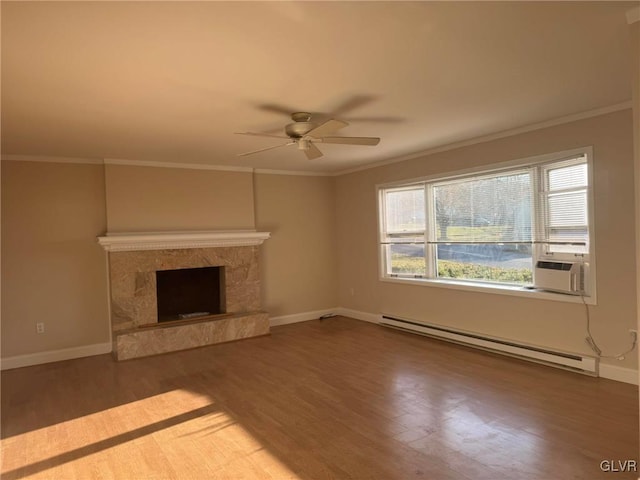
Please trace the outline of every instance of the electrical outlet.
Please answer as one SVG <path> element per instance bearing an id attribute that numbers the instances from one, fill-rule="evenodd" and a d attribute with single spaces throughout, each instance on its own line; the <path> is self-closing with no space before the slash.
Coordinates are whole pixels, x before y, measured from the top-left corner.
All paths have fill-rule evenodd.
<path id="1" fill-rule="evenodd" d="M 45 331 L 45 327 L 43 322 L 38 322 L 40 323 L 36 323 L 36 332 L 39 334 L 43 334 Z"/>

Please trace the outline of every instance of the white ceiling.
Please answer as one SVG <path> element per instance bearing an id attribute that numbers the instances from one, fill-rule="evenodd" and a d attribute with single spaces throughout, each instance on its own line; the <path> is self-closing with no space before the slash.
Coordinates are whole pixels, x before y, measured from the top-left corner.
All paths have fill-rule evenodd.
<path id="1" fill-rule="evenodd" d="M 210 2 L 2 2 L 2 154 L 97 158 L 193 163 L 315 172 L 337 172 L 460 141 L 631 100 L 629 40 L 625 12 L 639 3 L 635 2 Z M 292 146 L 242 158 L 235 154 L 278 144 L 279 140 L 233 135 L 240 131 L 279 133 L 290 118 L 279 110 L 318 112 L 320 118 L 335 117 L 351 122 L 339 135 L 382 137 L 379 146 L 319 145 L 326 156 L 311 162 Z"/>

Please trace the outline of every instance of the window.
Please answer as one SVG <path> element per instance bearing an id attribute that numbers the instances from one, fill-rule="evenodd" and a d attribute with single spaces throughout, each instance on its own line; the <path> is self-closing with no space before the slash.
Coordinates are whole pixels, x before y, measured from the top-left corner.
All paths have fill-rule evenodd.
<path id="1" fill-rule="evenodd" d="M 542 206 L 544 213 L 544 221 L 540 223 L 545 229 L 542 235 L 549 252 L 563 253 L 587 254 L 589 234 L 588 227 L 588 212 L 587 201 L 588 185 L 587 164 L 585 158 L 578 158 L 573 160 L 550 165 L 543 168 L 544 181 L 542 195 Z"/>
<path id="2" fill-rule="evenodd" d="M 383 277 L 410 280 L 436 280 L 442 282 L 474 284 L 486 287 L 512 287 L 531 288 L 534 284 L 535 266 L 538 261 L 576 261 L 586 265 L 590 262 L 591 252 L 589 212 L 590 195 L 589 176 L 590 149 L 583 149 L 577 152 L 560 154 L 533 161 L 522 161 L 477 172 L 379 187 L 381 268 Z"/>

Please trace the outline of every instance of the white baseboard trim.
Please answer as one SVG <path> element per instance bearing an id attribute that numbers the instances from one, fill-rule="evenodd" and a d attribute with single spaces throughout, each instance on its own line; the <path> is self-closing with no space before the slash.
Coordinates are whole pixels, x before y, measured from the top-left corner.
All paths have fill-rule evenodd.
<path id="1" fill-rule="evenodd" d="M 319 310 L 281 316 L 273 317 L 269 319 L 271 327 L 307 321 L 312 320 L 316 320 L 325 315 L 333 314 L 338 315 L 338 308 L 330 308 L 332 309 Z"/>
<path id="2" fill-rule="evenodd" d="M 379 324 L 381 319 L 381 314 L 374 314 L 350 309 L 342 307 L 340 307 L 336 310 L 336 314 L 368 322 L 376 324 Z"/>
<path id="3" fill-rule="evenodd" d="M 0 370 L 6 370 L 42 364 L 110 353 L 112 349 L 112 343 L 102 343 L 51 351 L 49 351 L 4 358 L 0 359 Z M 364 312 L 341 307 L 330 309 L 320 310 L 269 318 L 270 326 L 284 325 L 318 319 L 323 315 L 330 314 L 340 315 L 375 324 L 379 324 L 381 315 Z M 635 385 L 639 384 L 639 377 L 638 370 L 601 363 L 599 367 L 599 377 Z"/>
<path id="4" fill-rule="evenodd" d="M 608 379 L 631 384 L 638 385 L 639 381 L 638 374 L 638 370 L 601 363 L 599 367 L 599 376 Z"/>
<path id="5" fill-rule="evenodd" d="M 41 352 L 4 358 L 0 359 L 0 370 L 6 370 L 36 365 L 79 358 L 96 355 L 106 354 L 112 352 L 112 343 L 102 343 L 64 349 Z"/>

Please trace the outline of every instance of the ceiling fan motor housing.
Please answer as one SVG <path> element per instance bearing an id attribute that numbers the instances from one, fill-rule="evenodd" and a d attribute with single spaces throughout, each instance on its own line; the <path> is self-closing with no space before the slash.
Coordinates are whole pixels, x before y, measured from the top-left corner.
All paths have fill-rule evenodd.
<path id="1" fill-rule="evenodd" d="M 296 138 L 300 138 L 308 132 L 317 126 L 315 123 L 306 121 L 304 122 L 296 122 L 289 124 L 285 126 L 285 132 L 289 137 Z"/>

